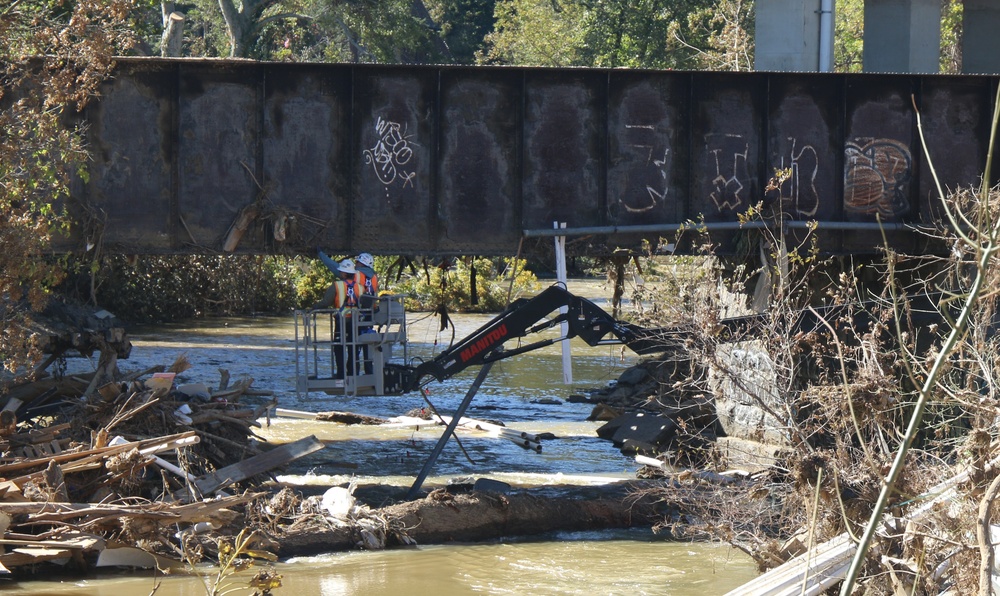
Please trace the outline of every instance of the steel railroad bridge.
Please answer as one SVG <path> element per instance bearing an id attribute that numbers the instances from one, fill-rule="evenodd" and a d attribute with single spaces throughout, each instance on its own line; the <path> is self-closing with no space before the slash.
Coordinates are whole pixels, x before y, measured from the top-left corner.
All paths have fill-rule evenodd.
<path id="1" fill-rule="evenodd" d="M 936 186 L 919 138 L 917 112 L 934 166 L 945 188 L 978 185 L 985 163 L 998 76 L 978 75 L 681 72 L 648 70 L 266 63 L 228 60 L 122 58 L 101 96 L 78 117 L 86 121 L 93 158 L 87 180 L 75 183 L 73 204 L 80 221 L 74 244 L 100 239 L 106 251 L 131 254 L 202 253 L 295 253 L 321 246 L 333 253 L 516 255 L 525 239 L 541 242 L 562 221 L 570 236 L 586 235 L 590 251 L 637 245 L 641 240 L 674 239 L 679 228 L 701 223 L 724 253 L 736 251 L 742 233 L 737 216 L 758 203 L 782 215 L 787 233 L 801 239 L 814 221 L 821 251 L 830 254 L 873 254 L 882 243 L 882 224 L 896 250 L 922 252 L 940 250 L 911 228 L 939 220 Z M 776 189 L 767 189 L 777 170 L 788 175 Z M 682 238 L 675 250 L 691 250 Z"/>

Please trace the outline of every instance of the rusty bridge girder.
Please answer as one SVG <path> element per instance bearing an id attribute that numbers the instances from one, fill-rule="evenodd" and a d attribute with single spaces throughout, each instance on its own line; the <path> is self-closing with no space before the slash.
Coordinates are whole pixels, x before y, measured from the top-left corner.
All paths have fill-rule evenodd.
<path id="1" fill-rule="evenodd" d="M 918 108 L 931 157 L 945 187 L 977 185 L 985 162 L 997 76 L 794 73 L 739 73 L 593 69 L 261 63 L 248 61 L 123 58 L 97 101 L 83 113 L 94 158 L 87 179 L 76 182 L 73 197 L 102 215 L 104 249 L 122 253 L 298 252 L 321 246 L 333 253 L 512 255 L 524 236 L 564 221 L 569 229 L 591 229 L 607 247 L 656 237 L 687 221 L 706 222 L 722 252 L 735 251 L 740 231 L 732 229 L 739 213 L 762 201 L 798 223 L 816 219 L 821 250 L 828 253 L 873 253 L 883 240 L 870 223 L 915 224 L 938 220 L 937 191 L 917 131 Z M 897 229 L 888 236 L 900 251 L 931 250 L 920 235 Z M 778 190 L 764 191 L 778 169 L 791 174 Z M 789 233 L 802 238 L 806 228 L 790 226 Z M 79 229 L 76 243 L 95 231 Z"/>

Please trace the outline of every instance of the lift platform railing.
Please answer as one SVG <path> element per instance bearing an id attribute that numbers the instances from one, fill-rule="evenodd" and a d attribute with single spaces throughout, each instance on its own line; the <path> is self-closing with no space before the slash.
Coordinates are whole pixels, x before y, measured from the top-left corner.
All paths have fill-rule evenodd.
<path id="1" fill-rule="evenodd" d="M 407 361 L 406 316 L 402 295 L 365 296 L 360 307 L 349 309 L 298 310 L 294 312 L 295 329 L 296 392 L 300 397 L 314 391 L 335 395 L 383 395 L 385 391 L 385 368 L 394 358 L 393 353 L 397 345 L 402 347 L 402 363 Z"/>

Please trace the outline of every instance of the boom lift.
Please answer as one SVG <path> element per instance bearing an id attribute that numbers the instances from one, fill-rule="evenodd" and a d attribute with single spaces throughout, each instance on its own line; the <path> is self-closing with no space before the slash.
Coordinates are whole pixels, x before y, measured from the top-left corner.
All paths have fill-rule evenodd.
<path id="1" fill-rule="evenodd" d="M 572 294 L 557 283 L 534 297 L 516 300 L 493 319 L 433 359 L 415 366 L 406 361 L 406 320 L 401 296 L 383 296 L 358 310 L 361 316 L 345 317 L 338 310 L 295 311 L 297 392 L 322 391 L 330 394 L 365 395 L 397 395 L 415 391 L 433 380 L 443 381 L 473 366 L 481 366 L 576 337 L 583 339 L 590 346 L 623 343 L 640 355 L 661 352 L 677 344 L 676 330 L 644 328 L 614 319 L 593 302 Z M 565 322 L 568 330 L 564 337 L 542 339 L 508 350 L 503 347 L 509 340 L 522 339 Z M 341 379 L 334 378 L 334 349 L 356 355 L 353 368 Z M 346 333 L 337 338 L 334 332 L 337 317 L 344 326 L 351 326 L 353 340 Z M 403 363 L 390 362 L 395 345 L 403 345 Z M 564 307 L 568 311 L 548 319 L 549 315 Z"/>
<path id="2" fill-rule="evenodd" d="M 354 394 L 363 393 L 394 395 L 420 390 L 433 380 L 443 381 L 475 365 L 481 368 L 471 387 L 457 408 L 410 489 L 407 497 L 414 498 L 491 368 L 494 362 L 578 336 L 591 346 L 623 343 L 640 355 L 663 351 L 678 344 L 676 330 L 646 329 L 616 320 L 591 301 L 573 295 L 558 283 L 532 298 L 519 299 L 483 326 L 433 359 L 415 366 L 389 362 L 394 344 L 401 343 L 405 346 L 405 316 L 401 297 L 384 297 L 346 318 L 342 312 L 331 310 L 296 312 L 296 365 L 299 391 L 322 390 L 328 393 Z M 520 339 L 564 323 L 567 330 L 563 337 L 542 339 L 508 350 L 503 347 L 509 340 Z M 333 358 L 336 349 L 344 350 L 345 355 L 354 354 L 354 365 L 341 380 L 333 378 Z M 353 340 L 345 333 L 337 335 L 333 332 L 339 317 L 341 325 L 351 325 Z M 361 355 L 366 345 L 371 355 L 367 360 Z M 547 319 L 553 313 L 564 308 L 566 312 Z M 353 359 L 348 356 L 344 358 L 345 364 Z M 364 373 L 367 364 L 372 374 Z"/>

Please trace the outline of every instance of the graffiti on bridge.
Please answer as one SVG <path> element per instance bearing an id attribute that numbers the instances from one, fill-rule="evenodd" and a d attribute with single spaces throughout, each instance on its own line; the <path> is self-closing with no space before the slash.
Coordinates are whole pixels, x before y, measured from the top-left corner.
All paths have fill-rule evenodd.
<path id="1" fill-rule="evenodd" d="M 739 210 L 743 205 L 748 197 L 750 178 L 747 167 L 747 160 L 749 152 L 749 144 L 742 135 L 732 134 L 705 134 L 706 149 L 709 162 L 708 167 L 713 176 L 711 180 L 712 190 L 709 195 L 719 212 Z"/>
<path id="2" fill-rule="evenodd" d="M 816 180 L 819 170 L 819 159 L 815 148 L 807 144 L 796 150 L 797 139 L 790 137 L 791 145 L 789 160 L 786 165 L 785 156 L 781 156 L 779 169 L 788 174 L 778 182 L 776 190 L 768 194 L 768 199 L 780 201 L 781 209 L 796 216 L 811 217 L 816 215 L 819 205 L 819 195 L 816 185 Z"/>
<path id="3" fill-rule="evenodd" d="M 407 186 L 413 187 L 416 173 L 412 168 L 408 170 L 406 167 L 413 157 L 413 149 L 411 145 L 410 137 L 403 126 L 396 122 L 385 120 L 380 116 L 376 120 L 374 128 L 376 132 L 377 139 L 372 147 L 363 151 L 366 165 L 371 165 L 376 175 L 382 184 L 387 187 L 397 182 L 401 184 L 403 188 Z"/>
<path id="4" fill-rule="evenodd" d="M 637 150 L 639 154 L 644 156 L 644 165 L 647 169 L 651 167 L 655 170 L 655 174 L 661 182 L 655 185 L 645 184 L 645 193 L 639 192 L 639 197 L 634 203 L 623 198 L 617 202 L 629 213 L 641 213 L 653 210 L 658 204 L 662 204 L 666 197 L 668 190 L 668 173 L 667 169 L 669 148 L 663 147 L 661 157 L 659 147 L 652 140 L 649 144 L 641 143 L 633 143 L 628 146 Z M 655 133 L 656 127 L 651 125 L 625 125 L 625 129 L 630 131 L 634 130 L 644 132 Z"/>
<path id="5" fill-rule="evenodd" d="M 865 214 L 879 214 L 884 217 L 894 217 L 909 211 L 910 205 L 906 195 L 907 186 L 912 176 L 912 158 L 908 146 L 892 138 L 849 140 L 845 145 L 845 174 L 844 207 L 846 212 Z"/>

